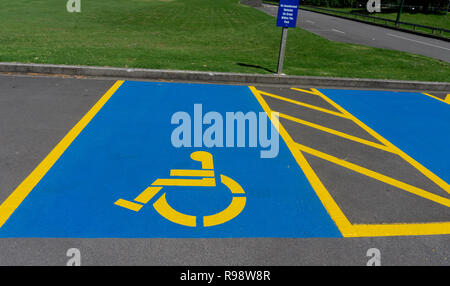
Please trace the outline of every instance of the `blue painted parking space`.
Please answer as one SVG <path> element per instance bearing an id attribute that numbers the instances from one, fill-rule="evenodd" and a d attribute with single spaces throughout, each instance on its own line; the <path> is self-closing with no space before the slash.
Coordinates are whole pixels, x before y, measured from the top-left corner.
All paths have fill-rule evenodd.
<path id="1" fill-rule="evenodd" d="M 201 105 L 202 114 L 215 112 L 225 118 L 227 112 L 260 113 L 265 112 L 247 86 L 238 86 L 139 82 L 125 82 L 112 95 L 50 168 L 17 206 L 0 229 L 0 237 L 71 237 L 186 238 L 259 237 L 341 237 L 340 232 L 315 193 L 284 141 L 280 138 L 277 156 L 270 158 L 261 158 L 261 152 L 267 148 L 259 146 L 238 147 L 239 129 L 235 128 L 233 134 L 235 141 L 234 147 L 207 147 L 204 142 L 196 142 L 197 131 L 194 110 Z M 179 140 L 191 143 L 191 147 L 175 147 L 172 138 L 176 126 L 171 119 L 178 111 L 192 115 L 190 141 L 184 137 Z M 201 117 L 204 124 L 201 131 L 206 132 L 211 122 Z M 220 134 L 216 132 L 213 137 L 218 143 Z M 271 122 L 267 122 L 269 131 Z"/>

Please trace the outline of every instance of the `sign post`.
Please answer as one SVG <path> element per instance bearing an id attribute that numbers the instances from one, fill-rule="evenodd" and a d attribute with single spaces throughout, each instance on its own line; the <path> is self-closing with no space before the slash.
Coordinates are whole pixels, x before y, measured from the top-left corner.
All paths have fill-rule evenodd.
<path id="1" fill-rule="evenodd" d="M 283 63 L 284 61 L 286 43 L 287 35 L 288 28 L 292 28 L 296 27 L 297 18 L 298 12 L 299 0 L 280 0 L 279 4 L 277 20 L 277 26 L 282 28 L 282 34 L 280 48 L 279 56 L 277 73 L 282 74 Z"/>
<path id="2" fill-rule="evenodd" d="M 402 0 L 400 4 L 399 9 L 396 20 L 395 24 L 397 28 L 398 26 L 399 28 L 399 23 L 402 12 L 402 11 L 404 4 L 404 2 L 406 1 Z"/>

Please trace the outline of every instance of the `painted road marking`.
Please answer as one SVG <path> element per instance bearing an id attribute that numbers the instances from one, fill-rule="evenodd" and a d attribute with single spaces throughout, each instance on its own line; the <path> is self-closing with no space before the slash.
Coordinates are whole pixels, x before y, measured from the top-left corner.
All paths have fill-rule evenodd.
<path id="1" fill-rule="evenodd" d="M 135 198 L 135 201 L 140 202 L 138 203 L 144 204 L 148 203 L 162 188 L 163 187 L 149 187 L 145 190 Z"/>
<path id="2" fill-rule="evenodd" d="M 450 200 L 433 194 L 386 176 L 351 163 L 345 161 L 313 149 L 298 143 L 296 143 L 300 150 L 345 167 L 376 179 L 428 199 L 449 207 L 450 205 Z M 397 154 L 394 149 L 385 145 L 376 143 L 347 134 L 316 124 L 281 113 L 279 113 L 279 116 L 297 123 L 303 124 L 316 129 L 357 142 L 392 153 Z M 259 92 L 262 94 L 276 98 L 280 98 L 279 96 L 273 95 L 266 92 Z M 343 113 L 346 118 L 350 119 L 352 117 L 347 113 Z M 299 105 L 298 101 L 291 100 L 287 101 Z M 292 88 L 296 90 L 304 92 L 304 90 Z"/>
<path id="3" fill-rule="evenodd" d="M 365 225 L 353 225 L 344 236 L 374 236 L 397 235 L 410 235 L 433 234 L 450 234 L 450 222 L 439 222 L 437 223 L 419 224 Z M 334 101 L 316 89 L 311 90 L 331 104 L 336 108 L 351 118 L 352 120 L 382 143 L 394 150 L 398 155 L 417 169 L 427 177 L 447 192 L 449 192 L 449 186 L 446 182 L 412 158 L 389 141 L 380 135 Z M 389 100 L 385 97 L 381 98 L 380 93 L 376 93 L 377 99 L 383 101 L 383 107 L 390 106 L 385 104 Z M 349 102 L 353 100 L 353 105 L 357 101 L 354 97 L 350 98 L 346 96 L 346 102 Z M 370 100 L 370 109 L 377 110 L 374 106 L 375 100 Z M 378 113 L 380 115 L 385 116 L 393 111 L 387 111 L 382 114 Z M 414 142 L 416 138 L 412 138 L 407 142 Z M 345 91 L 345 96 L 352 92 L 350 91 Z M 331 94 L 331 90 L 326 90 L 327 94 Z M 344 93 L 335 91 L 335 95 Z M 410 122 L 413 116 L 407 118 Z M 420 104 L 421 108 L 423 109 L 425 105 Z M 363 92 L 357 92 L 354 94 L 360 94 Z M 363 114 L 359 113 L 360 118 Z M 364 92 L 366 95 L 370 92 Z M 391 94 L 387 95 L 385 96 L 393 96 Z M 375 92 L 371 94 L 375 96 Z M 400 105 L 404 105 L 403 101 Z M 397 114 L 399 109 L 396 109 Z M 411 96 L 410 94 L 404 96 Z"/>
<path id="4" fill-rule="evenodd" d="M 120 199 L 114 203 L 117 205 L 137 212 L 138 211 L 142 208 L 142 205 L 137 203 L 136 203 L 121 199 Z"/>
<path id="5" fill-rule="evenodd" d="M 190 111 L 196 103 L 202 103 L 204 109 L 221 113 L 230 112 L 265 112 L 248 87 L 240 86 L 142 82 L 128 82 L 118 82 L 95 106 L 66 138 L 58 146 L 45 161 L 33 173 L 42 175 L 32 184 L 25 184 L 29 188 L 20 203 L 14 199 L 19 194 L 14 191 L 2 206 L 10 206 L 8 217 L 2 216 L 4 223 L 0 229 L 0 237 L 149 237 L 184 238 L 259 237 L 343 237 L 322 204 L 290 152 L 290 148 L 281 140 L 277 157 L 265 160 L 260 157 L 260 148 L 176 148 L 171 143 L 171 134 L 174 127 L 171 123 L 171 116 L 180 111 Z M 215 160 L 200 160 L 204 153 L 210 154 Z M 267 121 L 269 131 L 273 123 Z M 17 191 L 22 193 L 23 185 Z"/>
<path id="6" fill-rule="evenodd" d="M 287 98 L 270 93 L 263 91 L 259 91 L 261 94 L 274 98 L 291 103 L 305 107 L 315 110 L 330 114 L 336 116 L 344 118 L 348 118 L 344 114 L 330 110 L 312 105 Z"/>
<path id="7" fill-rule="evenodd" d="M 236 111 L 262 111 L 271 116 L 272 111 L 263 96 L 279 99 L 286 103 L 308 108 L 347 119 L 355 123 L 379 142 L 373 142 L 320 125 L 284 114 L 280 116 L 310 127 L 398 155 L 447 192 L 449 186 L 441 176 L 449 173 L 438 163 L 449 156 L 442 149 L 438 157 L 424 151 L 432 160 L 420 159 L 415 149 L 407 146 L 408 151 L 402 151 L 395 145 L 406 147 L 385 130 L 383 119 L 371 120 L 373 106 L 389 108 L 383 94 L 372 97 L 371 92 L 306 89 L 294 89 L 321 98 L 335 108 L 337 112 L 258 90 L 254 87 L 118 81 L 82 119 L 0 207 L 0 237 L 188 237 L 196 238 L 220 237 L 342 237 L 441 234 L 450 234 L 450 222 L 394 224 L 355 224 L 350 222 L 306 159 L 305 152 L 405 190 L 418 196 L 448 207 L 449 199 L 382 174 L 295 142 L 276 117 L 268 116 L 282 138 L 278 157 L 271 159 L 261 159 L 258 149 L 246 148 L 174 148 L 170 142 L 172 128 L 169 117 L 180 110 L 190 110 L 196 103 L 202 103 L 205 109 L 221 112 Z M 430 129 L 435 133 L 427 135 L 434 140 L 449 136 L 435 131 L 444 129 L 441 122 L 447 122 L 442 103 L 433 101 L 430 106 L 436 119 Z M 369 100 L 371 109 L 367 110 L 357 104 L 363 99 Z M 422 97 L 413 98 L 424 110 L 429 105 L 422 105 Z M 423 129 L 414 121 L 414 131 Z M 390 141 L 378 134 L 388 134 Z M 426 167 L 417 162 L 427 161 Z M 371 129 L 363 121 L 375 126 Z M 433 147 L 439 150 L 438 141 Z M 408 138 L 408 133 L 400 136 Z M 385 114 L 396 114 L 390 111 Z"/>
<path id="8" fill-rule="evenodd" d="M 390 148 L 398 155 L 417 169 L 427 177 L 443 189 L 449 193 L 450 193 L 450 185 L 443 180 L 425 167 L 417 161 L 398 148 L 393 144 L 387 140 L 365 124 L 336 103 L 322 93 L 316 89 L 312 89 L 317 95 L 321 97 L 343 113 L 350 117 L 354 122 L 367 132 L 386 146 Z M 450 175 L 450 171 L 449 173 L 446 175 Z"/>
<path id="9" fill-rule="evenodd" d="M 384 145 L 376 143 L 354 136 L 345 133 L 329 128 L 313 123 L 291 116 L 281 113 L 279 113 L 279 116 L 297 123 L 301 124 L 332 134 L 343 138 L 363 144 L 376 148 L 389 152 L 393 152 L 391 149 Z"/>
<path id="10" fill-rule="evenodd" d="M 0 229 L 17 208 L 49 170 L 75 139 L 94 117 L 100 110 L 103 106 L 123 83 L 123 81 L 117 81 L 104 95 L 91 109 L 72 129 L 60 142 L 47 156 L 38 166 L 14 191 L 0 206 Z"/>
<path id="11" fill-rule="evenodd" d="M 445 103 L 450 104 L 450 94 L 447 94 L 446 98 L 442 99 L 433 95 L 432 95 L 428 93 L 423 93 L 423 94 L 435 99 Z"/>
<path id="12" fill-rule="evenodd" d="M 304 172 L 324 205 L 344 236 L 348 237 L 371 236 L 417 235 L 434 234 L 450 234 L 450 222 L 396 224 L 366 225 L 351 224 L 338 205 L 334 200 L 310 166 L 302 154 L 303 151 L 365 175 L 395 186 L 412 193 L 448 207 L 450 207 L 450 200 L 378 173 L 318 151 L 293 141 L 282 125 L 280 124 L 279 129 L 281 134 L 290 147 L 291 151 Z M 396 154 L 415 167 L 426 176 L 445 190 L 448 191 L 448 184 L 409 156 L 377 133 L 359 120 L 354 116 L 321 92 L 316 89 L 307 90 L 292 88 L 295 90 L 319 96 L 329 103 L 344 115 L 370 134 L 375 138 L 389 151 Z M 262 97 L 262 92 L 253 87 L 251 89 L 260 102 L 263 107 L 268 114 L 272 112 L 270 108 Z M 288 119 L 301 123 L 305 123 L 304 120 L 289 117 Z M 349 91 L 340 91 L 343 94 Z M 297 151 L 292 146 L 298 147 Z M 288 117 L 280 114 L 280 117 Z M 357 101 L 356 97 L 351 100 Z M 386 103 L 387 99 L 382 102 Z"/>
<path id="13" fill-rule="evenodd" d="M 150 187 L 146 189 L 133 200 L 145 204 L 151 200 L 163 188 L 158 186 L 189 186 L 216 187 L 215 178 L 204 178 L 199 180 L 179 179 L 157 179 L 151 186 L 158 185 L 157 187 Z M 204 227 L 213 226 L 227 222 L 231 220 L 241 213 L 245 206 L 246 202 L 246 197 L 233 197 L 229 206 L 222 211 L 216 214 L 204 217 Z M 164 193 L 153 205 L 156 211 L 165 218 L 175 223 L 191 227 L 196 227 L 196 217 L 184 214 L 173 209 L 167 201 Z M 202 168 L 213 168 L 213 156 L 209 152 L 201 151 L 196 151 L 191 154 L 191 159 L 202 162 Z M 245 193 L 241 186 L 234 180 L 224 175 L 220 175 L 221 181 L 229 190 L 233 194 L 245 195 Z M 177 175 L 198 176 L 203 171 L 208 175 L 214 176 L 214 171 L 207 170 L 171 170 L 170 174 L 176 173 Z M 122 207 L 138 212 L 142 207 L 137 208 L 136 203 L 128 201 L 120 198 L 115 204 Z"/>
<path id="14" fill-rule="evenodd" d="M 449 48 L 447 48 L 440 46 L 424 42 L 408 38 L 388 33 L 386 35 L 393 37 L 399 38 L 401 39 L 410 41 L 429 46 L 446 50 L 450 50 Z"/>
<path id="15" fill-rule="evenodd" d="M 276 117 L 270 117 L 275 127 L 278 126 L 278 130 L 284 141 L 285 141 L 294 157 L 311 184 L 319 198 L 336 224 L 343 235 L 345 236 L 347 229 L 352 226 L 334 200 L 324 186 L 303 155 L 296 146 L 294 141 Z M 272 111 L 261 95 L 260 91 L 255 88 L 254 86 L 249 87 L 265 111 L 268 115 L 272 113 Z"/>
<path id="16" fill-rule="evenodd" d="M 343 34 L 345 34 L 345 32 L 335 29 L 332 29 L 332 31 Z"/>
<path id="17" fill-rule="evenodd" d="M 170 176 L 189 176 L 210 177 L 214 177 L 214 170 L 187 170 L 183 169 L 183 170 L 172 169 L 170 172 Z"/>
<path id="18" fill-rule="evenodd" d="M 450 208 L 450 200 L 446 198 L 439 196 L 421 189 L 387 176 L 352 163 L 319 151 L 296 142 L 296 146 L 302 151 L 323 159 L 346 168 L 375 179 L 411 193 L 443 205 Z"/>

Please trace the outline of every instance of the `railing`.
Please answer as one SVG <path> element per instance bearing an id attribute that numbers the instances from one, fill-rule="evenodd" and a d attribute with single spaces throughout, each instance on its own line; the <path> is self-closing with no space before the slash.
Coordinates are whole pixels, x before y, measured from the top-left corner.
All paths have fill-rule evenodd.
<path id="1" fill-rule="evenodd" d="M 355 13 L 347 12 L 318 7 L 302 5 L 300 9 L 311 11 L 320 11 L 325 14 L 332 15 L 340 14 L 346 18 L 352 18 L 358 19 L 358 17 L 362 18 L 364 22 L 372 22 L 376 23 L 377 21 L 382 23 L 386 26 L 391 27 L 395 27 L 399 28 L 402 24 L 406 30 L 408 28 L 426 35 L 430 33 L 435 36 L 446 40 L 450 40 L 450 30 L 442 28 L 435 27 L 412 23 L 404 22 L 399 21 L 397 24 L 395 20 Z M 270 0 L 262 0 L 262 2 L 267 4 L 278 5 L 278 1 Z M 421 32 L 418 28 L 423 30 Z M 444 35 L 445 32 L 448 35 Z M 429 31 L 429 33 L 426 32 Z"/>

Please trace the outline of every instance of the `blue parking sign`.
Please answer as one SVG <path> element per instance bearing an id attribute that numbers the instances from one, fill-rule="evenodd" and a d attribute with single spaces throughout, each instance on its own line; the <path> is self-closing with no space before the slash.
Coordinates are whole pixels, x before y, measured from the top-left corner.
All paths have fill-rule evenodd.
<path id="1" fill-rule="evenodd" d="M 297 16 L 298 12 L 299 0 L 280 0 L 277 19 L 277 26 L 291 28 L 296 27 Z"/>

